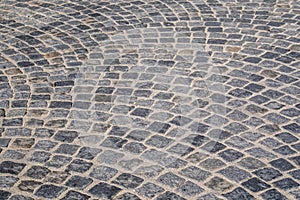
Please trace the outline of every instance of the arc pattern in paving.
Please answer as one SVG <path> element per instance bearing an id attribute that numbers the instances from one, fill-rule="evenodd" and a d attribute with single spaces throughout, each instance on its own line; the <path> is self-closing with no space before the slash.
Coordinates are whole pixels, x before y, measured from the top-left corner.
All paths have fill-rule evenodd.
<path id="1" fill-rule="evenodd" d="M 0 97 L 1 134 L 0 195 L 2 199 L 213 199 L 299 199 L 299 194 L 299 80 L 299 7 L 297 1 L 157 1 L 14 1 L 3 0 L 1 4 L 0 69 L 1 92 Z"/>

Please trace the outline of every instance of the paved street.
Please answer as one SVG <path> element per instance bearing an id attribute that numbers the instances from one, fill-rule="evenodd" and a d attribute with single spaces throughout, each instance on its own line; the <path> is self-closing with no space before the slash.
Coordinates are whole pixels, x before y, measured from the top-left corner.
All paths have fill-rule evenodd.
<path id="1" fill-rule="evenodd" d="M 69 0 L 0 0 L 0 200 L 42 200 L 46 199 L 79 200 L 150 200 L 287 200 L 300 199 L 300 9 L 300 0 Z"/>

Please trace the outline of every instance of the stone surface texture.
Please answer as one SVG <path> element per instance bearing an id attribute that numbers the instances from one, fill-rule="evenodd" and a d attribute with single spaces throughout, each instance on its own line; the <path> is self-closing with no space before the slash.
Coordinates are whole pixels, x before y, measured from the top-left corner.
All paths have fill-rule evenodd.
<path id="1" fill-rule="evenodd" d="M 265 199 L 269 200 L 300 199 L 300 99 L 300 0 L 82 0 L 0 0 L 0 200 L 27 199 L 83 199 L 136 200 L 140 199 L 175 200 L 193 199 L 198 200 L 238 200 Z"/>

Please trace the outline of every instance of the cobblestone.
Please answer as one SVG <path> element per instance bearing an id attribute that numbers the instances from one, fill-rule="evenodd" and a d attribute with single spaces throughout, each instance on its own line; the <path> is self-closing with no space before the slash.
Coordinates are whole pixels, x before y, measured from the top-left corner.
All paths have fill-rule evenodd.
<path id="1" fill-rule="evenodd" d="M 250 177 L 250 174 L 248 172 L 237 167 L 231 166 L 228 167 L 224 169 L 219 171 L 219 173 L 223 174 L 225 176 L 231 180 L 238 182 L 240 182 L 240 181 Z"/>
<path id="2" fill-rule="evenodd" d="M 242 183 L 242 185 L 249 189 L 250 190 L 254 192 L 258 192 L 266 189 L 270 187 L 271 186 L 262 181 L 257 178 L 252 178 L 247 181 Z"/>
<path id="3" fill-rule="evenodd" d="M 147 198 L 153 198 L 158 194 L 164 192 L 164 189 L 163 188 L 152 183 L 147 183 L 143 184 L 139 189 L 138 187 L 138 193 Z"/>
<path id="4" fill-rule="evenodd" d="M 88 186 L 88 185 L 92 183 L 92 179 L 79 176 L 75 176 L 71 177 L 66 183 L 66 187 L 67 186 L 74 188 L 81 189 L 81 190 Z"/>
<path id="5" fill-rule="evenodd" d="M 292 179 L 290 178 L 284 178 L 286 179 L 282 179 L 274 182 L 275 187 L 277 187 L 283 190 L 289 190 L 295 187 L 298 187 L 299 185 L 299 183 L 298 183 Z"/>
<path id="6" fill-rule="evenodd" d="M 33 166 L 29 169 L 28 169 L 25 175 L 34 179 L 41 179 L 45 177 L 50 171 L 50 170 L 44 167 L 37 166 Z"/>
<path id="7" fill-rule="evenodd" d="M 9 188 L 13 186 L 19 179 L 13 176 L 1 176 L 1 180 L 0 185 L 2 188 Z"/>
<path id="8" fill-rule="evenodd" d="M 162 183 L 171 187 L 175 188 L 182 184 L 184 181 L 184 179 L 170 172 L 169 172 L 165 174 L 164 174 L 158 178 L 158 181 Z"/>
<path id="9" fill-rule="evenodd" d="M 0 165 L 0 172 L 3 173 L 8 173 L 13 175 L 17 175 L 23 170 L 26 165 L 27 164 L 22 163 L 18 163 L 10 161 L 3 161 Z"/>
<path id="10" fill-rule="evenodd" d="M 104 198 L 111 199 L 119 192 L 120 192 L 121 189 L 117 187 L 104 183 L 99 183 L 89 190 L 89 193 L 96 196 L 100 198 Z"/>
<path id="11" fill-rule="evenodd" d="M 263 199 L 275 199 L 273 200 L 279 199 L 277 200 L 281 199 L 283 200 L 287 199 L 287 198 L 276 190 L 274 189 L 270 189 L 272 190 L 269 190 L 265 192 L 261 195 Z"/>
<path id="12" fill-rule="evenodd" d="M 185 200 L 185 198 L 181 197 L 178 195 L 172 192 L 165 192 L 165 193 L 161 195 L 156 199 L 159 200 L 168 199 L 172 199 Z"/>
<path id="13" fill-rule="evenodd" d="M 33 193 L 35 189 L 39 187 L 42 183 L 38 181 L 26 180 L 25 181 L 21 181 L 21 182 L 18 186 L 19 190 L 31 193 Z"/>
<path id="14" fill-rule="evenodd" d="M 249 200 L 255 199 L 252 195 L 247 192 L 247 191 L 240 187 L 237 188 L 230 192 L 223 195 L 228 199 L 233 199 L 231 200 L 238 199 L 251 199 Z"/>
<path id="15" fill-rule="evenodd" d="M 46 198 L 55 198 L 59 196 L 65 189 L 64 187 L 60 187 L 53 185 L 42 185 L 37 191 L 35 194 L 37 196 L 38 196 Z"/>
<path id="16" fill-rule="evenodd" d="M 65 200 L 78 199 L 83 200 L 87 200 L 91 197 L 88 195 L 86 195 L 79 192 L 74 191 L 70 191 L 61 199 Z"/>
<path id="17" fill-rule="evenodd" d="M 149 0 L 89 1 L 85 0 L 68 2 L 39 0 L 31 1 L 1 0 L 0 5 L 0 124 L 0 199 L 180 199 L 215 200 L 224 199 L 299 199 L 299 135 L 300 131 L 299 74 L 299 7 L 297 1 L 261 0 L 254 1 L 184 0 L 153 1 Z"/>
<path id="18" fill-rule="evenodd" d="M 95 168 L 94 168 L 90 175 L 91 177 L 104 181 L 106 181 L 110 179 L 115 175 L 116 175 L 118 171 L 115 169 L 108 167 L 104 166 L 100 166 Z"/>
<path id="19" fill-rule="evenodd" d="M 274 160 L 270 162 L 271 165 L 276 168 L 282 171 L 285 171 L 295 168 L 291 163 L 284 159 L 280 158 L 275 160 Z"/>
<path id="20" fill-rule="evenodd" d="M 214 190 L 215 191 L 219 191 L 223 192 L 232 188 L 233 185 L 231 184 L 227 181 L 219 177 L 213 177 L 210 181 L 206 183 L 206 186 Z"/>

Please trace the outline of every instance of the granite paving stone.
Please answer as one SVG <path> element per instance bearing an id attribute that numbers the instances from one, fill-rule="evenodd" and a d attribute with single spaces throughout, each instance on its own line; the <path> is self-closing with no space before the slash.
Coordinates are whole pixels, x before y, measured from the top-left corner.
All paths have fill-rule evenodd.
<path id="1" fill-rule="evenodd" d="M 258 192 L 266 189 L 271 187 L 271 186 L 262 181 L 257 178 L 252 178 L 247 181 L 242 183 L 243 186 L 250 190 L 254 192 Z"/>
<path id="2" fill-rule="evenodd" d="M 117 193 L 121 191 L 121 189 L 117 187 L 110 185 L 106 183 L 99 183 L 90 189 L 89 192 L 90 193 L 95 196 L 101 198 L 105 198 L 110 199 L 114 197 Z"/>
<path id="3" fill-rule="evenodd" d="M 74 191 L 70 191 L 61 199 L 66 200 L 76 199 L 83 200 L 87 200 L 91 197 L 88 195 L 86 195 L 79 192 Z"/>
<path id="4" fill-rule="evenodd" d="M 300 42 L 299 27 L 300 23 L 299 0 L 251 0 L 168 0 L 164 1 L 144 0 L 92 1 L 0 0 L 0 199 L 83 199 L 116 199 L 120 200 L 157 199 L 235 200 L 252 199 L 299 199 L 300 134 L 300 72 L 299 68 Z"/>
<path id="5" fill-rule="evenodd" d="M 219 177 L 214 177 L 210 179 L 205 185 L 210 188 L 214 190 L 214 191 L 218 191 L 225 192 L 225 191 L 230 189 L 234 186 L 233 185 L 224 179 Z"/>
<path id="6" fill-rule="evenodd" d="M 52 171 L 45 177 L 45 181 L 53 183 L 60 184 L 66 180 L 70 174 L 70 173 L 62 171 Z"/>
<path id="7" fill-rule="evenodd" d="M 218 173 L 222 174 L 223 175 L 229 179 L 233 181 L 239 182 L 245 179 L 250 177 L 250 174 L 246 171 L 237 167 L 233 166 L 230 166 L 226 168 L 219 171 Z"/>
<path id="8" fill-rule="evenodd" d="M 50 170 L 45 167 L 35 166 L 33 166 L 29 169 L 28 169 L 25 175 L 34 179 L 41 179 L 45 177 L 50 171 Z"/>
<path id="9" fill-rule="evenodd" d="M 11 195 L 11 193 L 7 191 L 3 190 L 0 190 L 1 198 L 2 199 L 4 200 L 9 198 Z"/>
<path id="10" fill-rule="evenodd" d="M 270 162 L 271 165 L 276 168 L 282 171 L 287 171 L 295 168 L 295 166 L 294 166 L 288 161 L 284 159 L 280 158 L 275 160 L 274 160 Z"/>
<path id="11" fill-rule="evenodd" d="M 270 200 L 272 199 L 277 200 L 287 200 L 287 197 L 286 197 L 275 189 L 270 189 L 272 190 L 269 190 L 265 192 L 262 194 L 261 195 L 263 199 Z"/>
<path id="12" fill-rule="evenodd" d="M 169 172 L 165 174 L 164 174 L 158 178 L 158 182 L 162 182 L 160 183 L 167 185 L 171 187 L 176 188 L 180 185 L 182 185 L 182 184 L 185 180 L 182 178 L 170 172 Z"/>
<path id="13" fill-rule="evenodd" d="M 18 186 L 18 188 L 19 190 L 31 193 L 33 193 L 35 189 L 39 187 L 42 183 L 38 181 L 28 180 L 23 180 L 25 181 L 21 181 L 21 182 Z"/>
<path id="14" fill-rule="evenodd" d="M 254 200 L 255 198 L 245 190 L 243 188 L 239 187 L 237 188 L 232 191 L 228 193 L 224 194 L 224 197 L 228 198 L 226 199 L 234 200 L 241 199 L 246 200 L 251 199 L 249 200 Z"/>
<path id="15" fill-rule="evenodd" d="M 117 196 L 116 199 L 121 200 L 131 199 L 134 200 L 140 200 L 142 199 L 138 197 L 138 196 L 131 193 L 124 193 L 124 194 Z"/>
<path id="16" fill-rule="evenodd" d="M 158 199 L 156 200 L 171 199 L 184 200 L 186 199 L 180 196 L 175 193 L 171 192 L 166 192 L 164 193 L 155 199 Z"/>
<path id="17" fill-rule="evenodd" d="M 66 186 L 79 189 L 83 189 L 93 182 L 91 178 L 87 178 L 79 176 L 75 176 L 71 177 L 66 183 Z"/>
<path id="18" fill-rule="evenodd" d="M 0 181 L 1 179 L 0 186 L 2 188 L 9 188 L 13 186 L 19 179 L 13 176 L 1 176 L 1 177 Z"/>
<path id="19" fill-rule="evenodd" d="M 153 198 L 158 194 L 164 192 L 164 189 L 163 188 L 152 183 L 146 183 L 144 184 L 139 188 L 137 190 L 139 194 L 146 197 L 147 198 Z"/>
<path id="20" fill-rule="evenodd" d="M 55 198 L 59 196 L 65 189 L 66 188 L 58 186 L 52 185 L 43 185 L 36 191 L 35 195 L 38 196 L 46 198 Z"/>
<path id="21" fill-rule="evenodd" d="M 0 165 L 0 173 L 6 173 L 14 175 L 18 175 L 24 168 L 27 165 L 23 163 L 18 163 L 10 161 L 3 161 Z"/>
<path id="22" fill-rule="evenodd" d="M 15 195 L 13 196 L 9 199 L 16 200 L 32 200 L 33 198 L 27 196 L 21 195 Z"/>
<path id="23" fill-rule="evenodd" d="M 290 178 L 286 178 L 276 181 L 273 183 L 275 187 L 276 187 L 283 190 L 289 190 L 291 189 L 299 186 L 299 183 Z"/>
<path id="24" fill-rule="evenodd" d="M 126 188 L 135 188 L 141 184 L 144 180 L 141 178 L 127 173 L 123 173 L 114 180 L 113 179 L 113 183 L 120 185 Z"/>

